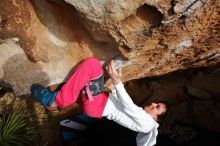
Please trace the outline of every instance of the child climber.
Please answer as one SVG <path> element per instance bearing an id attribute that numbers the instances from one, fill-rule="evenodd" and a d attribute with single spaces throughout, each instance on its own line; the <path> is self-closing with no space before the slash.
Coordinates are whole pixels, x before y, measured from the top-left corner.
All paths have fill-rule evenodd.
<path id="1" fill-rule="evenodd" d="M 44 87 L 40 85 L 36 84 L 32 85 L 31 90 L 32 97 L 41 103 L 49 109 L 62 108 L 69 105 L 73 103 L 78 103 L 81 107 L 83 113 L 91 117 L 99 118 L 106 117 L 110 120 L 112 120 L 121 125 L 135 131 L 140 133 L 136 136 L 137 146 L 151 146 L 156 144 L 156 137 L 158 133 L 157 129 L 159 125 L 157 122 L 161 114 L 162 116 L 166 111 L 166 105 L 163 103 L 153 103 L 142 108 L 135 105 L 126 91 L 122 82 L 121 83 L 122 69 L 115 69 L 114 62 L 113 60 L 107 64 L 106 69 L 114 85 L 114 89 L 111 93 L 103 92 L 104 79 L 104 75 L 102 67 L 98 59 L 91 57 L 85 60 L 77 67 L 75 71 L 69 79 L 63 86 L 60 91 L 52 93 Z"/>

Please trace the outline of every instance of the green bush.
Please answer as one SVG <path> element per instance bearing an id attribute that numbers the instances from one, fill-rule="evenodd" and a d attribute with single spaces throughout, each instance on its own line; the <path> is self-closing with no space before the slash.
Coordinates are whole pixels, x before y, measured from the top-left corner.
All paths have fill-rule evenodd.
<path id="1" fill-rule="evenodd" d="M 17 109 L 10 107 L 8 107 L 4 108 L 0 114 L 0 145 L 3 146 L 10 146 L 17 145 L 21 146 L 25 145 L 31 145 L 36 142 L 39 138 L 38 137 L 39 133 L 38 131 L 38 127 L 34 120 L 34 114 L 27 110 L 25 107 L 21 106 L 19 107 L 17 107 Z"/>

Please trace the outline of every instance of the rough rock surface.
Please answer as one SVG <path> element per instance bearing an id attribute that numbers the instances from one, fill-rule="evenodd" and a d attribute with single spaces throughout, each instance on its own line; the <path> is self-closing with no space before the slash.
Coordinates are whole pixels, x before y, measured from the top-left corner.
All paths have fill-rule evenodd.
<path id="1" fill-rule="evenodd" d="M 131 62 L 123 70 L 123 81 L 128 81 L 134 79 L 165 74 L 177 70 L 211 65 L 220 61 L 220 38 L 219 34 L 220 27 L 219 0 L 194 0 L 190 1 L 186 0 L 181 1 L 159 0 L 114 0 L 110 1 L 106 0 L 65 0 L 66 2 L 62 0 L 22 0 L 18 1 L 12 0 L 0 1 L 0 36 L 1 40 L 0 43 L 1 56 L 0 60 L 1 66 L 1 80 L 12 85 L 17 94 L 23 94 L 28 93 L 29 88 L 32 83 L 38 81 L 48 86 L 54 84 L 59 83 L 67 78 L 73 67 L 83 59 L 89 56 L 95 56 L 104 61 L 116 57 L 120 57 Z M 23 57 L 16 57 L 18 47 L 23 53 L 25 65 L 20 63 Z M 40 72 L 44 68 L 45 77 L 40 78 L 36 72 Z M 16 44 L 8 44 L 8 40 L 15 38 L 18 40 Z M 42 65 L 39 70 L 39 64 L 44 64 Z M 22 83 L 25 79 L 25 84 Z"/>
<path id="2" fill-rule="evenodd" d="M 0 79 L 5 82 L 11 85 L 17 95 L 21 95 L 29 93 L 30 86 L 35 82 L 37 82 L 47 86 L 63 82 L 67 78 L 73 67 L 83 59 L 90 56 L 96 56 L 102 60 L 111 58 L 117 55 L 117 51 L 113 49 L 106 43 L 94 41 L 78 21 L 76 11 L 65 4 L 62 6 L 42 0 L 34 1 L 22 0 L 20 1 L 9 0 L 0 2 L 0 14 L 1 18 L 0 27 L 0 50 L 1 54 L 0 61 Z"/>
<path id="3" fill-rule="evenodd" d="M 90 56 L 94 56 L 104 61 L 114 58 L 121 58 L 129 62 L 123 62 L 123 81 L 128 81 L 141 78 L 155 76 L 160 76 L 178 70 L 208 66 L 217 64 L 220 60 L 220 0 L 97 0 L 6 0 L 0 0 L 0 85 L 6 85 L 12 88 L 14 92 L 17 96 L 27 94 L 32 83 L 40 83 L 45 86 L 49 86 L 60 83 L 66 80 L 73 70 L 76 65 L 82 60 Z M 219 66 L 217 70 L 205 72 L 197 72 L 191 71 L 187 73 L 180 71 L 179 75 L 172 74 L 160 79 L 146 78 L 142 80 L 135 80 L 125 85 L 136 104 L 142 104 L 146 99 L 150 99 L 154 100 L 155 96 L 169 101 L 172 105 L 171 117 L 167 120 L 164 126 L 161 126 L 163 132 L 168 132 L 170 123 L 175 119 L 181 120 L 187 123 L 198 125 L 200 127 L 219 132 L 220 128 L 219 124 L 220 120 L 219 112 L 220 108 L 219 99 L 219 74 Z M 53 145 L 57 143 L 59 134 L 58 127 L 53 126 L 49 129 L 53 129 L 51 136 Z M 51 121 L 55 126 L 64 113 L 59 113 L 55 122 Z M 68 113 L 72 114 L 72 110 Z"/>

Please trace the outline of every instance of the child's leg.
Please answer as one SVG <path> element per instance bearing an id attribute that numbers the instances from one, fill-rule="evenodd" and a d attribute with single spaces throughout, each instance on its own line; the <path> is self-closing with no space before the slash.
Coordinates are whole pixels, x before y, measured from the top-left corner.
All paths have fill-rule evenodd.
<path id="1" fill-rule="evenodd" d="M 31 87 L 31 94 L 34 99 L 40 102 L 41 102 L 42 105 L 47 106 L 55 106 L 54 104 L 54 100 L 57 94 L 56 92 L 52 93 L 46 88 L 43 86 L 39 84 L 33 84 Z"/>
<path id="2" fill-rule="evenodd" d="M 55 99 L 55 103 L 61 108 L 65 106 L 72 104 L 70 103 L 75 103 L 79 95 L 81 89 L 86 86 L 86 85 L 89 81 L 97 78 L 103 75 L 103 70 L 101 65 L 98 59 L 94 58 L 95 57 L 91 57 L 89 58 L 88 58 L 80 64 L 72 75 L 57 94 L 57 95 Z"/>
<path id="3" fill-rule="evenodd" d="M 38 84 L 36 84 L 32 85 L 31 90 L 32 97 L 34 98 L 45 106 L 56 106 L 56 105 L 61 108 L 65 106 L 72 104 L 70 103 L 75 103 L 79 95 L 81 89 L 86 86 L 86 85 L 90 80 L 95 79 L 103 75 L 103 70 L 99 60 L 93 57 L 90 57 L 83 61 L 76 69 L 72 75 L 69 79 L 64 85 L 61 89 L 60 91 L 52 93 L 46 88 Z"/>

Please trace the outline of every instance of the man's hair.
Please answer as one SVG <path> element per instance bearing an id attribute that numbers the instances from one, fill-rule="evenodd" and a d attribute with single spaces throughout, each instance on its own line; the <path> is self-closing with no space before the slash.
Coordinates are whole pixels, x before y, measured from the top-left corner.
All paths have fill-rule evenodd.
<path id="1" fill-rule="evenodd" d="M 159 115 L 158 116 L 158 120 L 156 121 L 160 122 L 161 121 L 166 117 L 169 110 L 169 103 L 168 105 L 167 101 L 159 101 L 155 103 L 163 103 L 165 105 L 166 109 L 167 110 L 163 112 Z"/>
<path id="2" fill-rule="evenodd" d="M 163 100 L 159 100 L 157 101 L 146 102 L 145 100 L 144 104 L 142 104 L 143 109 L 146 105 L 147 105 L 153 102 L 156 103 L 163 103 L 165 105 L 166 109 L 167 110 L 159 115 L 158 116 L 157 120 L 158 118 L 157 122 L 160 122 L 161 121 L 166 117 L 169 110 L 169 106 L 170 107 L 168 102 Z"/>

